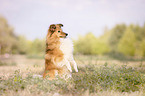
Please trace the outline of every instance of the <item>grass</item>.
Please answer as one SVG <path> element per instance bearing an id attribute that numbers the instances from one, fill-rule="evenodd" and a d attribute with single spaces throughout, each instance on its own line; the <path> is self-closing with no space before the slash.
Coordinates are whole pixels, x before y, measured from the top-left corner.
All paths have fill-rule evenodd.
<path id="1" fill-rule="evenodd" d="M 41 55 L 35 54 L 31 54 L 26 56 L 28 57 L 26 58 L 31 59 L 44 59 L 44 54 L 39 54 Z"/>
<path id="2" fill-rule="evenodd" d="M 74 83 L 80 85 L 80 89 L 83 88 L 88 89 L 91 91 L 89 92 L 94 92 L 106 90 L 113 90 L 122 92 L 139 91 L 141 87 L 143 87 L 145 83 L 145 78 L 143 74 L 142 74 L 137 70 L 131 67 L 127 68 L 129 67 L 123 66 L 115 68 L 115 66 L 111 66 L 110 68 L 107 64 L 104 65 L 99 67 L 91 66 L 85 68 L 84 71 L 86 73 L 80 76 L 79 74 L 77 77 L 74 77 L 78 80 L 73 81 L 76 82 Z M 77 87 L 79 88 L 78 85 Z M 77 79 L 78 77 L 79 79 Z"/>
<path id="3" fill-rule="evenodd" d="M 9 63 L 0 61 L 0 66 L 15 66 L 18 65 L 14 62 Z"/>
<path id="4" fill-rule="evenodd" d="M 13 73 L 6 78 L 2 76 L 0 78 L 0 95 L 5 96 L 30 96 L 28 95 L 35 96 L 51 96 L 55 95 L 74 96 L 126 96 L 144 96 L 145 94 L 145 72 L 143 71 L 144 63 L 143 61 L 142 64 L 135 62 L 139 65 L 136 67 L 128 65 L 121 64 L 121 62 L 116 64 L 113 63 L 108 61 L 108 60 L 102 63 L 104 64 L 97 63 L 100 61 L 97 61 L 96 57 L 91 56 L 88 60 L 82 60 L 83 57 L 77 58 L 76 61 L 82 63 L 77 65 L 79 66 L 79 71 L 78 73 L 74 73 L 72 74 L 72 78 L 66 81 L 58 77 L 57 76 L 58 79 L 51 81 L 47 79 L 43 79 L 38 77 L 34 78 L 33 75 L 37 73 L 38 74 L 42 73 L 36 71 L 40 71 L 40 64 L 36 63 L 37 61 L 32 63 L 30 68 L 26 70 L 21 70 L 25 68 L 26 67 L 23 67 L 17 70 L 13 71 Z M 84 61 L 88 62 L 82 65 L 80 65 L 84 62 Z M 28 67 L 29 64 L 25 65 Z"/>

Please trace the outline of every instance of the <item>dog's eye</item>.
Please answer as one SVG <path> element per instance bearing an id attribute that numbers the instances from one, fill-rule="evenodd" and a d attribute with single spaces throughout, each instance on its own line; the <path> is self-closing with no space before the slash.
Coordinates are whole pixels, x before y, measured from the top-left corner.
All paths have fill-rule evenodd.
<path id="1" fill-rule="evenodd" d="M 58 33 L 60 32 L 59 30 Z"/>

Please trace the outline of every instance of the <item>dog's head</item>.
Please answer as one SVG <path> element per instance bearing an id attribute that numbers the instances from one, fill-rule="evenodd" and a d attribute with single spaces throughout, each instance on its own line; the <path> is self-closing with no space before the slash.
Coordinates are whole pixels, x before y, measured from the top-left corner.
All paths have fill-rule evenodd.
<path id="1" fill-rule="evenodd" d="M 50 26 L 48 30 L 48 36 L 51 37 L 65 38 L 66 38 L 66 37 L 68 34 L 62 31 L 61 27 L 63 27 L 63 24 L 54 24 L 50 25 Z"/>

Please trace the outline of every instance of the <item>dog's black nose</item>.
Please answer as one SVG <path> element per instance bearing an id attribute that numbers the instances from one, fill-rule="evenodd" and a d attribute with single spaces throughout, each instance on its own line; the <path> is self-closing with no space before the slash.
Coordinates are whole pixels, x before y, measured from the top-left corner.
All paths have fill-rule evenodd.
<path id="1" fill-rule="evenodd" d="M 68 36 L 67 32 L 66 35 L 67 36 Z"/>

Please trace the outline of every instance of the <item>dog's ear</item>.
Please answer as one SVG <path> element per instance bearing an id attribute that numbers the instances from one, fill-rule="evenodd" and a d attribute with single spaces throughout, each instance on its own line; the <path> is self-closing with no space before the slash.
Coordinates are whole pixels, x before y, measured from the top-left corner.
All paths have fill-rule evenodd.
<path id="1" fill-rule="evenodd" d="M 51 37 L 53 33 L 54 33 L 56 29 L 56 25 L 55 24 L 51 24 L 49 27 L 47 37 Z"/>
<path id="2" fill-rule="evenodd" d="M 51 32 L 55 32 L 56 28 L 56 26 L 57 25 L 54 24 L 50 25 L 49 30 Z"/>
<path id="3" fill-rule="evenodd" d="M 63 24 L 56 24 L 59 25 L 60 28 L 63 27 Z"/>

